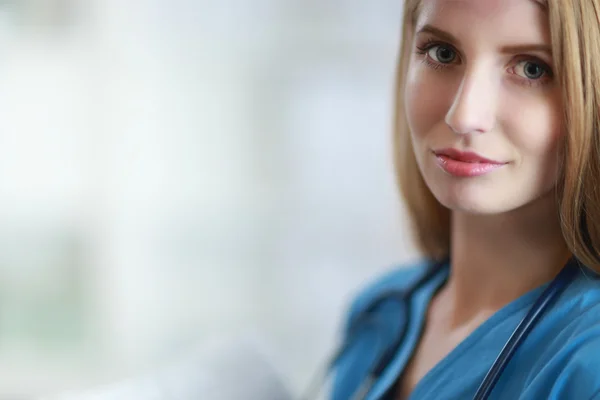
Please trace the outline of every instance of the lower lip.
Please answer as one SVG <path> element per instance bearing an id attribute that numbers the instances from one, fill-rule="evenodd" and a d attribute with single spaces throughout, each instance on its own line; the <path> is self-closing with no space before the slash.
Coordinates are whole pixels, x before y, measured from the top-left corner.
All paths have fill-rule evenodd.
<path id="1" fill-rule="evenodd" d="M 456 160 L 444 155 L 435 155 L 438 164 L 443 170 L 452 175 L 460 177 L 471 177 L 482 176 L 506 165 L 504 164 L 481 162 L 465 162 Z"/>

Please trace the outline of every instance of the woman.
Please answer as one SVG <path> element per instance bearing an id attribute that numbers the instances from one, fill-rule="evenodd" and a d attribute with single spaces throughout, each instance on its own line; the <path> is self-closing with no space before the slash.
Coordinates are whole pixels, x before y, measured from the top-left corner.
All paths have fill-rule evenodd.
<path id="1" fill-rule="evenodd" d="M 600 399 L 600 278 L 600 184 L 600 0 L 405 0 L 402 45 L 397 77 L 395 147 L 399 183 L 413 223 L 415 235 L 427 261 L 394 271 L 368 286 L 352 303 L 344 336 L 349 344 L 335 364 L 336 377 L 331 398 L 336 400 L 349 399 L 366 387 L 366 399 L 471 399 L 519 322 L 560 272 L 574 267 L 573 276 L 516 350 L 492 390 L 490 399 Z M 361 325 L 354 324 L 373 300 L 388 290 L 404 290 L 435 264 L 432 274 L 412 293 L 406 310 L 396 299 L 381 303 Z M 405 326 L 407 332 L 371 385 L 364 385 L 370 368 Z"/>

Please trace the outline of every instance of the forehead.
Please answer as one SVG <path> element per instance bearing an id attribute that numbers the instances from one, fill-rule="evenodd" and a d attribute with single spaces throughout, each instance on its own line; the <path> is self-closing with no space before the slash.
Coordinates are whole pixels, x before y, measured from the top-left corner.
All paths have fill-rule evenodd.
<path id="1" fill-rule="evenodd" d="M 514 0 L 424 0 L 423 3 L 426 8 L 431 8 L 435 7 L 447 10 L 451 8 L 459 8 L 470 11 L 480 16 L 484 16 L 496 13 L 509 6 L 509 3 L 514 2 Z"/>
<path id="2" fill-rule="evenodd" d="M 452 8 L 458 8 L 469 11 L 483 17 L 505 12 L 519 7 L 524 8 L 535 8 L 539 11 L 544 12 L 545 10 L 544 0 L 422 0 L 422 5 L 426 8 L 431 8 L 433 7 L 448 10 Z"/>
<path id="3" fill-rule="evenodd" d="M 549 29 L 548 16 L 545 8 L 540 0 L 422 0 L 422 7 L 417 20 L 417 29 L 423 25 L 432 23 L 449 30 L 461 30 L 489 32 L 490 35 L 499 38 L 503 35 L 505 39 L 518 38 L 523 38 L 528 35 L 530 39 L 549 41 Z"/>

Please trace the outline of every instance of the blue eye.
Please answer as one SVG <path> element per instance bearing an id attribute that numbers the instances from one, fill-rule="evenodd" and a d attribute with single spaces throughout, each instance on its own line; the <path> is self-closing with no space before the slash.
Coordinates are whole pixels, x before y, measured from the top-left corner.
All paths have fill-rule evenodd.
<path id="1" fill-rule="evenodd" d="M 547 67 L 539 63 L 531 61 L 521 61 L 516 65 L 515 70 L 516 74 L 525 78 L 533 80 L 537 80 L 545 76 L 550 74 L 550 73 Z"/>
<path id="2" fill-rule="evenodd" d="M 455 51 L 451 48 L 446 46 L 440 45 L 432 45 L 427 51 L 427 55 L 434 60 L 438 62 L 443 64 L 447 64 L 451 63 L 455 60 L 457 56 Z"/>

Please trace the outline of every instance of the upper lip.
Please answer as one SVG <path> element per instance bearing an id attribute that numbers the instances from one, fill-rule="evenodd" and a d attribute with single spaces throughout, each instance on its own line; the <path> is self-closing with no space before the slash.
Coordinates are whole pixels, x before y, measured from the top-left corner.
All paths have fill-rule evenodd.
<path id="1" fill-rule="evenodd" d="M 505 164 L 505 162 L 490 159 L 482 156 L 474 152 L 462 151 L 452 148 L 447 148 L 434 151 L 435 155 L 444 155 L 448 157 L 458 161 L 476 163 Z"/>

